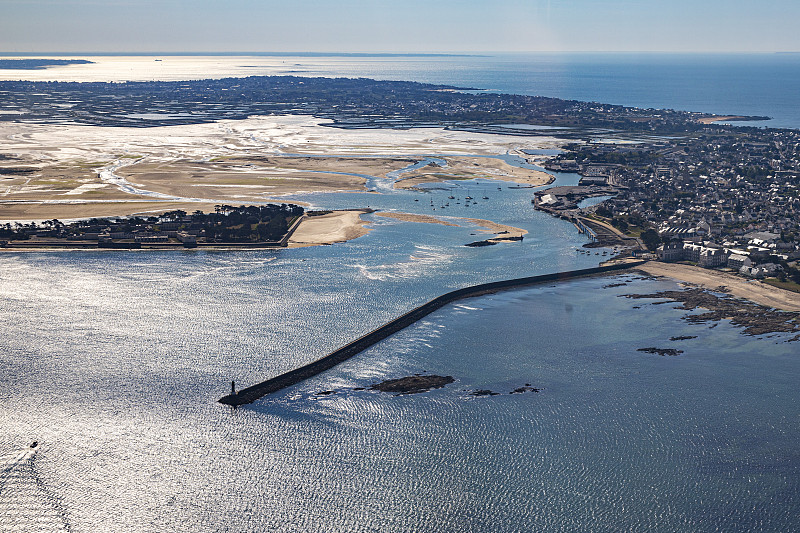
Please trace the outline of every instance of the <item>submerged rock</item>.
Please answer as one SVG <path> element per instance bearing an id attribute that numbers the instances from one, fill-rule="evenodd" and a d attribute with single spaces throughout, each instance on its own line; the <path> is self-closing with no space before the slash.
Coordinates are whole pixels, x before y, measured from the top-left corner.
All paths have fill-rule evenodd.
<path id="1" fill-rule="evenodd" d="M 470 393 L 472 396 L 493 396 L 501 394 L 491 390 L 485 389 L 480 389 L 474 391 Z"/>
<path id="2" fill-rule="evenodd" d="M 470 247 L 479 247 L 490 246 L 498 244 L 497 242 L 494 242 L 490 240 L 484 240 L 480 241 L 476 241 L 471 243 L 465 244 L 465 246 Z"/>
<path id="3" fill-rule="evenodd" d="M 526 386 L 517 388 L 510 392 L 509 394 L 517 394 L 527 392 L 540 392 L 541 388 L 536 388 L 526 384 Z"/>

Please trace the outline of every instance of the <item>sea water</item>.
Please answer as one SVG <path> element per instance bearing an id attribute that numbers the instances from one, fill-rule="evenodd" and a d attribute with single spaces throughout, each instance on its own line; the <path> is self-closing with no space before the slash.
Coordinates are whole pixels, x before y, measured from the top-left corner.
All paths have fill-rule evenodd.
<path id="1" fill-rule="evenodd" d="M 217 252 L 34 253 L 2 256 L 3 386 L 0 407 L 2 473 L 0 499 L 4 527 L 20 526 L 20 530 L 125 531 L 515 531 L 528 529 L 558 531 L 784 531 L 793 529 L 800 504 L 797 440 L 800 436 L 796 389 L 800 358 L 788 334 L 748 338 L 725 321 L 716 326 L 687 324 L 677 306 L 623 296 L 677 287 L 675 283 L 626 274 L 554 283 L 465 300 L 446 307 L 330 371 L 235 411 L 216 403 L 234 378 L 243 386 L 301 364 L 340 345 L 437 292 L 447 280 L 478 282 L 491 258 L 454 260 L 447 248 L 406 241 L 409 232 L 381 228 L 365 239 L 338 246 L 275 251 Z M 428 393 L 399 396 L 358 388 L 416 373 L 452 375 L 456 382 Z M 559 269 L 558 254 L 541 246 L 541 266 L 526 268 L 526 273 Z M 670 358 L 636 351 L 650 346 L 679 348 L 685 353 Z M 516 255 L 505 244 L 496 252 L 510 272 Z M 19 458 L 33 439 L 39 442 L 34 455 Z M 540 391 L 509 394 L 528 383 Z M 491 390 L 498 395 L 474 396 L 476 390 Z"/>

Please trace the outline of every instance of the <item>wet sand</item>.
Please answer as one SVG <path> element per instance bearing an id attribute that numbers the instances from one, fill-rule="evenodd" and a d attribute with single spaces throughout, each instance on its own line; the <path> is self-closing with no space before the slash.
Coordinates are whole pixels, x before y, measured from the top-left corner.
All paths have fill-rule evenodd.
<path id="1" fill-rule="evenodd" d="M 189 211 L 198 204 L 280 202 L 283 195 L 302 192 L 366 190 L 366 176 L 389 180 L 386 174 L 406 167 L 432 153 L 442 154 L 451 162 L 446 172 L 458 174 L 455 178 L 434 176 L 440 168 L 427 167 L 406 184 L 444 179 L 500 179 L 525 183 L 546 183 L 550 178 L 533 170 L 519 169 L 499 160 L 475 155 L 494 156 L 526 149 L 554 147 L 562 144 L 557 139 L 451 131 L 438 128 L 339 130 L 322 126 L 331 121 L 307 116 L 269 116 L 209 123 L 146 128 L 0 123 L 0 220 L 35 220 L 123 215 L 141 211 L 124 202 L 138 203 L 164 200 L 174 203 L 160 205 L 165 210 L 179 208 Z"/>
<path id="2" fill-rule="evenodd" d="M 87 218 L 135 215 L 149 216 L 179 209 L 189 213 L 200 210 L 206 213 L 214 211 L 214 204 L 210 203 L 126 201 L 122 202 L 64 203 L 0 203 L 0 219 L 3 223 L 18 221 L 22 222 L 58 219 L 64 221 Z"/>
<path id="3" fill-rule="evenodd" d="M 500 236 L 495 239 L 489 239 L 489 241 L 500 241 L 506 239 L 521 237 L 529 232 L 526 230 L 482 219 L 466 219 L 469 221 L 487 230 L 491 233 L 497 234 Z"/>

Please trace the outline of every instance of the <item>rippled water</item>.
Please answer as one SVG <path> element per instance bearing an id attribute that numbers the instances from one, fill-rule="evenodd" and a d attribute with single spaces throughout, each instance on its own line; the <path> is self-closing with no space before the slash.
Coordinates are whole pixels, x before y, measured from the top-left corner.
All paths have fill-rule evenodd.
<path id="1" fill-rule="evenodd" d="M 490 196 L 495 206 L 478 204 L 476 214 L 530 230 L 523 242 L 467 249 L 478 228 L 405 223 L 372 215 L 373 233 L 336 246 L 269 251 L 87 252 L 0 254 L 0 317 L 4 326 L 0 363 L 0 522 L 5 529 L 96 531 L 515 531 L 519 530 L 664 531 L 791 530 L 798 511 L 798 347 L 784 337 L 748 338 L 725 322 L 714 328 L 686 323 L 674 307 L 618 297 L 675 285 L 628 275 L 572 281 L 466 300 L 445 308 L 329 372 L 234 412 L 215 403 L 234 379 L 243 387 L 318 357 L 434 295 L 472 283 L 595 265 L 599 258 L 575 252 L 584 241 L 572 225 L 531 211 L 529 190 L 504 190 Z M 385 379 L 423 372 L 454 376 L 456 382 L 442 389 L 406 397 L 355 389 Z M 422 200 L 435 192 L 374 196 L 388 208 L 425 210 Z M 647 346 L 678 347 L 686 352 L 679 357 L 660 357 L 635 351 Z M 317 204 L 339 206 L 364 195 L 319 195 Z M 528 382 L 542 391 L 507 394 Z M 498 396 L 472 397 L 475 389 L 496 390 Z M 676 335 L 697 335 L 696 340 L 668 341 Z"/>

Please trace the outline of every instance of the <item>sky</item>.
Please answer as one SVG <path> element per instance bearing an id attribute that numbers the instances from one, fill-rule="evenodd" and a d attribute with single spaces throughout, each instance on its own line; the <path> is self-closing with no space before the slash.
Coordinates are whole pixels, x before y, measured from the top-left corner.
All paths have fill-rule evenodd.
<path id="1" fill-rule="evenodd" d="M 800 17 L 800 0 L 391 0 L 0 0 L 0 52 L 447 52 L 593 51 L 755 52 L 800 51 L 800 33 L 795 29 Z"/>

